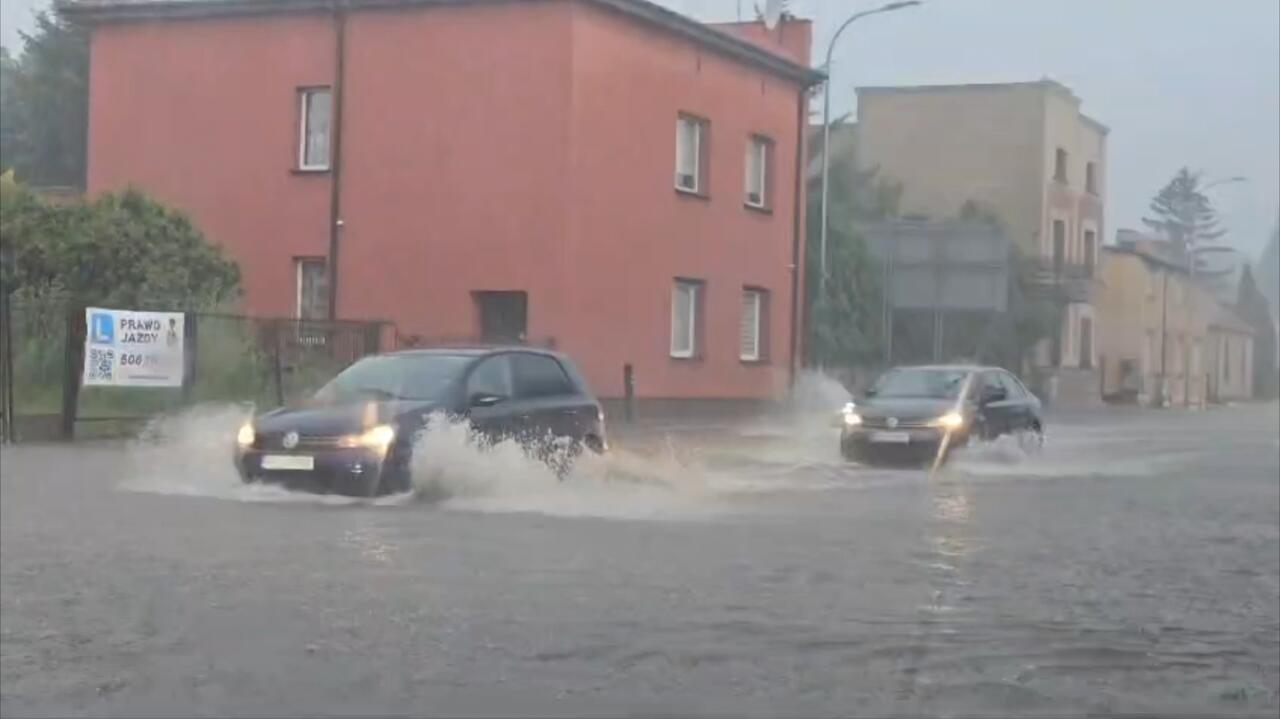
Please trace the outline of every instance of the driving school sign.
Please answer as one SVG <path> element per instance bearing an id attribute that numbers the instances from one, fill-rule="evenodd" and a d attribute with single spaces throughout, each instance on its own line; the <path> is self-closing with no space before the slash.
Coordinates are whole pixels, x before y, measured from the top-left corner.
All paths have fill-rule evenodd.
<path id="1" fill-rule="evenodd" d="M 168 312 L 140 312 L 94 308 L 87 308 L 83 384 L 87 386 L 177 387 L 183 384 L 184 366 L 184 314 Z"/>

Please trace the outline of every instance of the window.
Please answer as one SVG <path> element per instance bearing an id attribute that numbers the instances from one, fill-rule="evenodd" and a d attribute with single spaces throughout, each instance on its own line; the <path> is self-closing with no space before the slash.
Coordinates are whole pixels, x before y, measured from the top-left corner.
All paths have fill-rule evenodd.
<path id="1" fill-rule="evenodd" d="M 296 286 L 296 312 L 298 318 L 310 320 L 326 319 L 328 315 L 328 271 L 326 259 L 321 258 L 300 258 L 295 260 Z"/>
<path id="2" fill-rule="evenodd" d="M 672 314 L 670 350 L 670 356 L 676 358 L 691 358 L 695 356 L 697 337 L 697 321 L 700 309 L 701 282 L 686 280 L 677 280 L 673 288 L 671 309 Z"/>
<path id="3" fill-rule="evenodd" d="M 1098 194 L 1096 176 L 1096 163 L 1092 162 L 1087 162 L 1085 168 L 1085 186 L 1086 192 L 1094 195 Z"/>
<path id="4" fill-rule="evenodd" d="M 1086 269 L 1091 275 L 1096 263 L 1097 258 L 1096 233 L 1092 230 L 1085 230 L 1083 242 L 1084 246 L 1083 251 L 1084 253 L 1083 262 Z"/>
<path id="5" fill-rule="evenodd" d="M 1226 382 L 1230 382 L 1231 348 L 1230 338 L 1224 336 L 1222 344 L 1224 358 L 1222 362 L 1223 368 L 1223 380 Z"/>
<path id="6" fill-rule="evenodd" d="M 758 136 L 754 136 L 747 142 L 745 166 L 745 204 L 751 207 L 763 209 L 769 207 L 769 193 L 770 185 L 768 176 L 772 142 L 766 138 Z"/>
<path id="7" fill-rule="evenodd" d="M 1057 148 L 1055 153 L 1054 180 L 1065 183 L 1068 181 L 1067 172 L 1068 154 L 1063 148 Z"/>
<path id="8" fill-rule="evenodd" d="M 330 144 L 331 92 L 329 88 L 311 88 L 300 91 L 300 139 L 298 165 L 299 169 L 315 171 L 328 170 L 330 166 Z"/>
<path id="9" fill-rule="evenodd" d="M 526 353 L 512 354 L 512 372 L 517 397 L 530 399 L 535 398 L 561 396 L 574 394 L 573 386 L 557 360 L 549 356 Z"/>
<path id="10" fill-rule="evenodd" d="M 1066 258 L 1066 229 L 1065 222 L 1061 220 L 1054 220 L 1052 224 L 1052 240 L 1053 244 L 1052 251 L 1053 253 L 1052 258 L 1055 275 L 1056 276 L 1061 274 Z"/>
<path id="11" fill-rule="evenodd" d="M 675 178 L 676 190 L 697 194 L 706 194 L 706 164 L 704 160 L 707 142 L 707 121 L 688 115 L 680 115 L 677 120 L 676 165 Z"/>
<path id="12" fill-rule="evenodd" d="M 755 362 L 764 359 L 765 355 L 764 346 L 764 320 L 767 304 L 767 293 L 759 289 L 744 289 L 742 296 L 742 312 L 740 330 L 740 360 L 750 362 Z"/>
<path id="13" fill-rule="evenodd" d="M 1010 374 L 1006 372 L 1000 372 L 996 374 L 1000 384 L 1005 389 L 1007 397 L 1012 400 L 1020 400 L 1025 398 L 1026 394 L 1020 382 Z"/>
<path id="14" fill-rule="evenodd" d="M 1081 317 L 1079 320 L 1079 332 L 1080 334 L 1078 367 L 1085 369 L 1092 369 L 1093 365 L 1093 333 L 1092 318 L 1088 317 Z"/>
<path id="15" fill-rule="evenodd" d="M 481 395 L 504 398 L 512 397 L 512 388 L 510 367 L 507 355 L 497 355 L 482 360 L 472 371 L 467 382 L 467 394 L 469 398 Z"/>

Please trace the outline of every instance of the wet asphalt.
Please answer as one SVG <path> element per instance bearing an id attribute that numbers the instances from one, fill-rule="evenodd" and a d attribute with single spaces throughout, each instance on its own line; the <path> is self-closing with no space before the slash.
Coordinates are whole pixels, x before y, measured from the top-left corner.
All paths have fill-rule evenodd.
<path id="1" fill-rule="evenodd" d="M 219 411 L 179 419 L 158 442 L 4 447 L 0 452 L 0 711 L 6 716 L 408 715 L 535 716 L 1012 716 L 1112 714 L 1275 716 L 1280 704 L 1280 418 L 1273 404 L 1186 411 L 1097 411 L 1059 417 L 1043 455 L 1029 457 L 1007 444 L 968 450 L 938 473 L 851 467 L 836 454 L 834 430 L 813 418 L 774 418 L 729 431 L 638 434 L 607 459 L 584 463 L 563 483 L 508 448 L 484 456 L 469 449 L 459 429 L 430 438 L 415 469 L 416 493 L 369 503 L 239 485 L 226 460 L 235 418 Z"/>

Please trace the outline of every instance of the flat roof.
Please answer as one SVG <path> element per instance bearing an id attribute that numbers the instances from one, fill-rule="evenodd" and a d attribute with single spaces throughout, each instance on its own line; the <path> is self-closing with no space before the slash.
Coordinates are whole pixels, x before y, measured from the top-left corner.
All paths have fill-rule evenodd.
<path id="1" fill-rule="evenodd" d="M 864 86 L 855 88 L 858 94 L 878 94 L 983 91 L 1010 89 L 1034 89 L 1057 93 L 1069 99 L 1079 107 L 1081 100 L 1069 87 L 1049 78 L 1044 78 L 1034 81 L 1023 81 L 1000 83 L 973 83 L 902 86 Z M 1077 112 L 1079 119 L 1103 134 L 1109 134 L 1109 128 L 1104 124 L 1082 113 Z"/>
<path id="2" fill-rule="evenodd" d="M 369 10 L 379 9 L 547 1 L 543 0 L 54 0 L 57 11 L 71 19 L 91 24 L 166 19 L 192 19 L 279 14 Z M 729 57 L 807 86 L 819 84 L 826 78 L 824 73 L 793 61 L 764 47 L 702 23 L 646 0 L 575 0 L 608 10 L 649 25 L 660 28 Z"/>

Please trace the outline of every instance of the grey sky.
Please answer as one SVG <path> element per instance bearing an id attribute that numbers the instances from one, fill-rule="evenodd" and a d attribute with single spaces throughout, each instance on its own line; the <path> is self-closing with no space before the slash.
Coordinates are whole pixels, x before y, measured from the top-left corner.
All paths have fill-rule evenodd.
<path id="1" fill-rule="evenodd" d="M 1223 186 L 1211 191 L 1237 246 L 1256 256 L 1276 220 L 1280 199 L 1280 3 L 1275 0 L 926 0 L 926 5 L 859 21 L 840 41 L 833 73 L 834 106 L 840 111 L 851 110 L 853 86 L 1014 81 L 1051 77 L 1071 87 L 1083 101 L 1083 111 L 1111 127 L 1108 208 L 1110 229 L 1139 226 L 1149 198 L 1182 164 L 1204 170 L 1210 178 L 1244 175 L 1249 183 Z M 793 12 L 816 21 L 816 57 L 839 22 L 852 12 L 881 4 L 880 0 L 792 0 Z M 32 7 L 46 7 L 49 0 L 0 0 L 0 38 L 7 47 L 16 46 L 17 28 L 28 26 Z M 704 21 L 733 20 L 740 0 L 660 0 L 664 4 Z M 741 0 L 744 15 L 749 15 L 756 0 Z"/>

